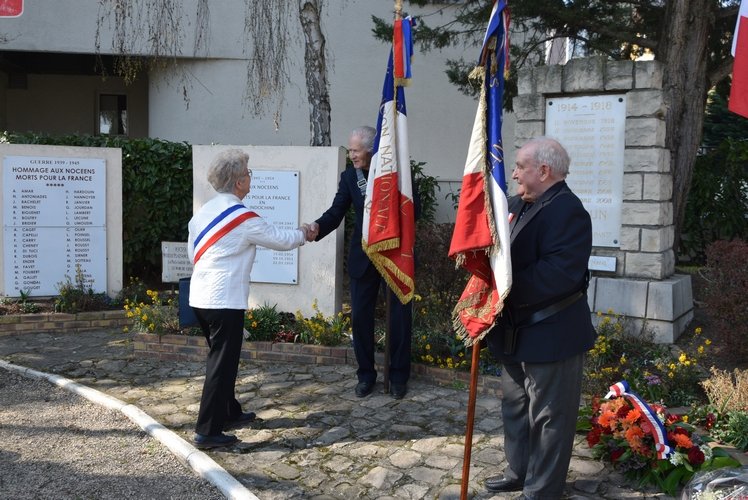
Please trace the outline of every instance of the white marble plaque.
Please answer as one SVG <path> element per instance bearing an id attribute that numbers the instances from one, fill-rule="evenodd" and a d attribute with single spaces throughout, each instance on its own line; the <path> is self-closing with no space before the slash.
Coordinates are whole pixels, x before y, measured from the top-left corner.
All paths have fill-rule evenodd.
<path id="1" fill-rule="evenodd" d="M 593 229 L 593 246 L 620 248 L 620 242 L 625 135 L 626 99 L 624 94 L 614 95 L 601 95 L 546 99 L 546 134 L 559 140 L 567 150 L 571 158 L 570 172 L 567 181 L 570 188 L 582 200 L 592 219 Z"/>
<path id="2" fill-rule="evenodd" d="M 162 259 L 162 281 L 165 283 L 177 283 L 181 278 L 190 277 L 194 267 L 188 256 L 187 249 L 187 243 L 181 242 L 171 242 L 161 241 Z"/>
<path id="3" fill-rule="evenodd" d="M 299 171 L 253 170 L 250 192 L 243 201 L 245 205 L 267 221 L 282 229 L 295 229 L 299 227 Z M 291 284 L 298 284 L 298 249 L 287 251 L 276 251 L 258 246 L 251 274 L 251 282 Z"/>
<path id="4" fill-rule="evenodd" d="M 4 204 L 3 208 L 5 283 L 6 294 L 17 297 L 22 291 L 32 296 L 58 295 L 60 283 L 65 282 L 67 276 L 75 285 L 77 265 L 87 283 L 95 292 L 107 292 L 106 195 L 106 165 L 104 159 L 7 156 L 3 163 Z"/>
<path id="5" fill-rule="evenodd" d="M 591 256 L 588 263 L 588 269 L 594 271 L 598 271 L 615 272 L 616 268 L 616 257 Z"/>

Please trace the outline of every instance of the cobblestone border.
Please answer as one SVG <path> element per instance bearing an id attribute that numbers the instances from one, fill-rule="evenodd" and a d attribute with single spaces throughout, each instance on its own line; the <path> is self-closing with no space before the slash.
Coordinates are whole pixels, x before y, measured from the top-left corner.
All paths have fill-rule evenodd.
<path id="1" fill-rule="evenodd" d="M 293 343 L 278 343 L 254 341 L 243 343 L 241 359 L 332 365 L 337 364 L 355 365 L 356 361 L 352 348 L 346 347 L 330 347 Z M 144 334 L 136 334 L 133 341 L 135 355 L 146 358 L 179 361 L 204 361 L 207 354 L 207 347 L 202 336 L 191 336 Z M 431 366 L 413 363 L 411 368 L 413 377 L 436 384 L 468 388 L 470 383 L 470 373 L 439 368 Z M 500 381 L 498 377 L 479 374 L 477 388 L 479 394 L 500 396 Z M 380 368 L 383 363 L 383 355 L 377 355 L 377 362 Z"/>
<path id="2" fill-rule="evenodd" d="M 127 319 L 123 310 L 108 310 L 102 311 L 83 312 L 75 314 L 61 313 L 47 313 L 0 316 L 0 337 L 17 334 L 53 332 L 62 330 L 75 333 L 92 330 L 121 328 L 129 324 L 129 320 Z"/>

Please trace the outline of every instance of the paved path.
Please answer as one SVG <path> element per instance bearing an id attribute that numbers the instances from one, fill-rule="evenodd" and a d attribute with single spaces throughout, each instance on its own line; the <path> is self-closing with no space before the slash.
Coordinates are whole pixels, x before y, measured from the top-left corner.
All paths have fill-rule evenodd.
<path id="1" fill-rule="evenodd" d="M 399 402 L 382 393 L 381 382 L 370 397 L 360 399 L 354 396 L 355 372 L 354 367 L 254 362 L 241 362 L 237 384 L 238 396 L 246 411 L 255 411 L 260 419 L 250 427 L 235 431 L 241 442 L 229 449 L 211 451 L 207 454 L 262 500 L 295 498 L 330 499 L 384 499 L 459 498 L 468 392 L 465 388 L 442 387 L 419 381 L 410 382 L 408 395 Z M 130 334 L 101 331 L 75 334 L 28 334 L 0 337 L 0 360 L 49 373 L 58 374 L 134 405 L 185 439 L 191 439 L 203 380 L 204 363 L 145 360 L 134 358 Z M 500 473 L 505 463 L 499 401 L 491 397 L 479 397 L 477 403 L 469 489 L 473 499 L 516 498 L 518 494 L 494 495 L 482 488 L 484 478 Z M 619 475 L 592 458 L 582 436 L 578 436 L 567 484 L 569 499 L 673 498 L 661 494 L 637 492 Z"/>

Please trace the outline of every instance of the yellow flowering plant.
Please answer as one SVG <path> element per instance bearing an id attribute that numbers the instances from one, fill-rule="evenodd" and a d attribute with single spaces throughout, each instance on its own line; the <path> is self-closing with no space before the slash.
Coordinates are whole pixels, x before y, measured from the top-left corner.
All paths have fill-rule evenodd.
<path id="1" fill-rule="evenodd" d="M 327 317 L 319 310 L 317 300 L 315 299 L 312 306 L 315 314 L 307 319 L 300 311 L 296 311 L 296 330 L 298 333 L 298 339 L 304 343 L 315 344 L 327 346 L 338 346 L 350 340 L 350 321 L 347 315 L 340 312 L 331 316 Z"/>
<path id="2" fill-rule="evenodd" d="M 592 350 L 588 353 L 585 366 L 584 392 L 588 394 L 599 394 L 607 390 L 610 380 L 626 379 L 634 391 L 654 402 L 658 402 L 671 406 L 686 406 L 703 397 L 699 384 L 702 371 L 699 361 L 706 355 L 711 340 L 703 338 L 701 327 L 694 329 L 693 342 L 699 343 L 690 353 L 674 351 L 669 345 L 657 344 L 653 341 L 653 335 L 644 328 L 640 331 L 635 331 L 632 322 L 622 315 L 609 311 L 607 313 L 597 312 L 597 328 L 598 336 Z"/>
<path id="3" fill-rule="evenodd" d="M 131 320 L 131 327 L 133 331 L 141 333 L 154 333 L 159 335 L 180 333 L 178 310 L 175 298 L 171 295 L 164 297 L 157 291 L 148 289 L 146 293 L 147 299 L 142 301 L 126 298 L 123 306 L 127 318 Z M 129 327 L 125 327 L 123 331 L 128 331 Z"/>

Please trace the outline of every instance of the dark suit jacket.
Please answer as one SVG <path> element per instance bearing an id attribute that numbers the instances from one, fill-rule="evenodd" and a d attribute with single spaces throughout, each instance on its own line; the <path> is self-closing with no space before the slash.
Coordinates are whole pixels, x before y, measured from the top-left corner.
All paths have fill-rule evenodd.
<path id="1" fill-rule="evenodd" d="M 318 241 L 337 228 L 343 220 L 350 206 L 353 205 L 355 210 L 355 222 L 351 238 L 347 263 L 349 275 L 353 278 L 359 278 L 363 276 L 369 267 L 373 265 L 361 246 L 364 205 L 364 198 L 357 184 L 358 180 L 355 168 L 349 166 L 341 173 L 338 190 L 331 205 L 316 222 L 319 224 L 319 233 L 316 239 Z"/>
<path id="2" fill-rule="evenodd" d="M 331 205 L 316 222 L 319 224 L 319 233 L 315 241 L 318 241 L 337 228 L 343 220 L 350 206 L 353 205 L 355 212 L 355 221 L 350 243 L 347 265 L 350 278 L 361 278 L 366 272 L 369 267 L 373 265 L 362 247 L 362 233 L 364 209 L 364 198 L 358 185 L 358 176 L 354 167 L 349 166 L 341 173 L 338 190 Z M 416 220 L 420 215 L 420 200 L 417 182 L 412 182 L 414 212 Z"/>
<path id="3" fill-rule="evenodd" d="M 577 196 L 573 194 L 563 180 L 550 188 L 531 206 L 520 220 L 519 215 L 524 203 L 518 196 L 510 198 L 508 207 L 514 218 L 510 224 L 511 236 L 512 286 L 505 305 L 510 311 L 515 323 L 519 323 L 531 314 L 572 294 L 586 285 L 586 275 L 592 244 L 592 230 L 590 217 Z M 522 362 L 547 362 L 561 360 L 588 350 L 594 345 L 596 333 L 592 325 L 590 311 L 585 295 L 568 307 L 537 323 L 520 329 L 514 356 L 503 356 L 504 328 L 505 318 L 500 318 L 497 325 L 487 337 L 490 350 L 499 358 L 505 357 Z"/>

